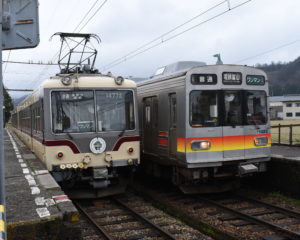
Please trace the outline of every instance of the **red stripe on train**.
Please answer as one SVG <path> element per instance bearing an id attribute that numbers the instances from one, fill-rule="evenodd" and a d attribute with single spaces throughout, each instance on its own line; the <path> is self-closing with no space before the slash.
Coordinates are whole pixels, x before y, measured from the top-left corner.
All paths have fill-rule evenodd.
<path id="1" fill-rule="evenodd" d="M 140 141 L 140 136 L 127 136 L 129 137 L 124 137 L 118 140 L 113 149 L 113 151 L 118 151 L 121 145 L 126 142 Z"/>
<path id="2" fill-rule="evenodd" d="M 76 154 L 80 153 L 80 151 L 76 145 L 72 142 L 68 140 L 56 140 L 54 141 L 43 141 L 42 143 L 46 146 L 67 146 L 71 148 L 74 154 Z"/>
<path id="3" fill-rule="evenodd" d="M 159 143 L 158 144 L 162 146 L 168 146 L 168 140 L 166 139 L 159 139 Z"/>
<path id="4" fill-rule="evenodd" d="M 159 137 L 168 137 L 168 132 L 159 132 Z"/>

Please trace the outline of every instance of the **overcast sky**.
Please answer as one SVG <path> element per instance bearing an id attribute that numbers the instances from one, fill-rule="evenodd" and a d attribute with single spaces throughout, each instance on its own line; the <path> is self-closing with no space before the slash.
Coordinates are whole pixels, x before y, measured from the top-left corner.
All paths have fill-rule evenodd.
<path id="1" fill-rule="evenodd" d="M 209 64 L 214 64 L 216 60 L 213 55 L 219 52 L 224 63 L 233 63 L 253 65 L 257 63 L 284 62 L 294 61 L 300 54 L 300 33 L 299 29 L 300 19 L 300 0 L 253 0 L 228 12 L 228 2 L 225 1 L 222 5 L 197 18 L 163 38 L 165 42 L 110 69 L 105 69 L 105 73 L 109 71 L 116 75 L 142 77 L 148 77 L 154 73 L 157 68 L 178 61 L 186 60 L 203 61 Z M 99 35 L 102 41 L 99 45 L 95 43 L 99 53 L 97 58 L 96 67 L 101 70 L 108 64 L 182 24 L 221 2 L 222 0 L 108 0 L 100 10 L 82 30 L 81 33 L 93 33 Z M 39 12 L 40 30 L 40 45 L 34 49 L 14 50 L 10 52 L 9 61 L 51 61 L 59 48 L 60 41 L 58 37 L 48 40 L 56 32 L 73 32 L 82 19 L 96 0 L 40 0 Z M 38 86 L 42 81 L 58 72 L 58 66 L 41 66 L 12 64 L 3 64 L 3 76 L 5 86 L 9 88 L 33 88 Z M 233 8 L 248 0 L 230 0 L 230 7 Z M 104 1 L 99 0 L 86 19 L 87 20 Z M 166 40 L 196 25 L 198 26 L 168 41 Z M 8 60 L 8 51 L 3 51 L 3 60 Z M 147 46 L 157 45 L 161 40 Z M 21 94 L 11 93 L 15 97 Z M 225 14 L 213 18 L 221 13 Z"/>

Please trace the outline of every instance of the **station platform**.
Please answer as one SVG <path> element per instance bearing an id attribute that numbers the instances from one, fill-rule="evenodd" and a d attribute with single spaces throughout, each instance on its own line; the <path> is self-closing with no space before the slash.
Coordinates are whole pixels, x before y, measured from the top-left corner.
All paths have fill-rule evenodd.
<path id="1" fill-rule="evenodd" d="M 300 164 L 300 147 L 296 146 L 277 145 L 273 145 L 271 148 L 271 155 L 272 159 L 284 160 L 293 161 L 299 161 Z"/>
<path id="2" fill-rule="evenodd" d="M 81 232 L 78 227 L 73 227 L 79 219 L 79 214 L 69 198 L 64 193 L 40 161 L 35 156 L 18 138 L 12 131 L 5 130 L 4 135 L 5 173 L 6 210 L 7 236 L 8 240 L 32 240 L 43 239 L 47 240 L 62 239 L 80 239 Z"/>

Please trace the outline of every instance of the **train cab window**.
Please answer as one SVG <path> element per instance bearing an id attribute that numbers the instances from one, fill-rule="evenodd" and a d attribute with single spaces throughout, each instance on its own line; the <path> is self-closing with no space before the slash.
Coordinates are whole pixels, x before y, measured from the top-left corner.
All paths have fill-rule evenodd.
<path id="1" fill-rule="evenodd" d="M 217 91 L 192 91 L 190 95 L 190 125 L 193 127 L 212 127 L 219 126 L 218 106 L 217 105 L 218 100 L 217 97 Z"/>
<path id="2" fill-rule="evenodd" d="M 72 133 L 87 132 L 91 132 L 95 131 L 94 95 L 93 91 L 55 91 L 51 93 L 52 109 L 52 125 L 54 133 L 66 133 L 64 132 Z"/>
<path id="3" fill-rule="evenodd" d="M 225 126 L 229 126 L 242 125 L 242 119 L 243 121 L 242 114 L 242 99 L 241 92 L 239 91 L 225 91 L 224 94 L 225 114 L 225 118 L 224 120 Z"/>
<path id="4" fill-rule="evenodd" d="M 261 124 L 265 124 L 267 120 L 267 112 L 266 93 L 263 91 L 248 91 L 246 92 L 247 104 L 247 124 L 256 124 L 254 125 Z"/>
<path id="5" fill-rule="evenodd" d="M 108 91 L 100 90 L 96 92 L 96 105 L 97 111 L 98 131 L 114 131 L 133 130 L 135 127 L 134 111 L 133 92 L 128 90 L 110 90 Z"/>

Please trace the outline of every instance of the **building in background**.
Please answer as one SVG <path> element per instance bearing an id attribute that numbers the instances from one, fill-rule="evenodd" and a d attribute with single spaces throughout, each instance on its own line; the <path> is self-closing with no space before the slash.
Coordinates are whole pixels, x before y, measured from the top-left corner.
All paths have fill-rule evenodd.
<path id="1" fill-rule="evenodd" d="M 270 106 L 270 114 L 271 120 L 279 119 L 288 120 L 300 120 L 300 95 L 287 95 L 283 96 L 273 96 L 269 98 Z"/>

